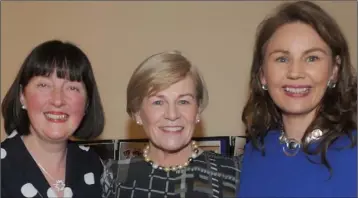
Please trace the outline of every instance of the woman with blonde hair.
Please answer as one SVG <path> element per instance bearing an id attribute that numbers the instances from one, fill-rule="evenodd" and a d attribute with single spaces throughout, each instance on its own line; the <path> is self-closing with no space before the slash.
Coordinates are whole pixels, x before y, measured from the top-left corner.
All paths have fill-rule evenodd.
<path id="1" fill-rule="evenodd" d="M 185 57 L 178 52 L 163 52 L 151 56 L 138 66 L 130 79 L 127 90 L 127 111 L 130 116 L 137 124 L 142 126 L 149 140 L 148 146 L 144 149 L 143 156 L 133 158 L 128 160 L 110 161 L 106 166 L 106 170 L 102 178 L 103 192 L 103 197 L 114 197 L 118 198 L 139 197 L 155 198 L 160 197 L 231 197 L 235 196 L 239 173 L 238 163 L 232 159 L 210 152 L 201 150 L 192 138 L 196 126 L 200 121 L 200 115 L 207 105 L 208 95 L 203 80 L 198 71 Z"/>

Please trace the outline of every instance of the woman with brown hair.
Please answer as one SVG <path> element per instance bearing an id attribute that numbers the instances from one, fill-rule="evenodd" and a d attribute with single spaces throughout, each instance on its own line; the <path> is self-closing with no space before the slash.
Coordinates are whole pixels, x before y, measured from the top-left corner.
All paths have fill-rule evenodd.
<path id="1" fill-rule="evenodd" d="M 356 105 L 357 95 L 356 77 L 351 62 L 347 42 L 335 20 L 316 4 L 305 1 L 299 1 L 282 4 L 276 12 L 261 23 L 258 30 L 252 63 L 250 84 L 251 90 L 250 96 L 243 112 L 242 119 L 247 128 L 247 134 L 249 141 L 245 148 L 239 193 L 237 197 L 357 197 L 357 156 L 356 135 L 357 109 Z"/>

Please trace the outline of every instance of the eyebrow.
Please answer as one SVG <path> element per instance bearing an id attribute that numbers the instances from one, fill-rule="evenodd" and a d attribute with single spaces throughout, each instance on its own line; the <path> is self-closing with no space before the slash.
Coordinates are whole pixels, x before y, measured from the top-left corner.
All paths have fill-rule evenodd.
<path id="1" fill-rule="evenodd" d="M 185 94 L 180 94 L 178 98 L 181 98 L 187 96 L 192 97 L 194 99 L 195 98 L 193 94 L 189 93 Z M 153 95 L 153 96 L 161 98 L 165 98 L 165 96 L 163 95 Z"/>
<path id="2" fill-rule="evenodd" d="M 328 55 L 328 52 L 325 50 L 321 48 L 317 47 L 313 48 L 312 48 L 304 51 L 303 53 L 304 55 L 309 54 L 309 53 L 318 51 L 324 53 L 326 55 Z M 287 50 L 277 49 L 278 50 L 273 50 L 273 51 L 269 53 L 269 57 L 270 56 L 275 53 L 280 53 L 287 54 L 291 53 Z"/>

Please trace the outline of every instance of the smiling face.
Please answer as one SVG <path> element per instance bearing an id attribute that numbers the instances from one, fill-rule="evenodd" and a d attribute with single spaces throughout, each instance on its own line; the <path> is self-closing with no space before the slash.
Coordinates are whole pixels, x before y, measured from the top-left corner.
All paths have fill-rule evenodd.
<path id="1" fill-rule="evenodd" d="M 191 76 L 186 76 L 184 79 L 172 85 L 166 89 L 158 92 L 155 95 L 144 98 L 140 109 L 138 113 L 136 113 L 135 118 L 138 123 L 142 124 L 144 129 L 152 144 L 164 151 L 171 152 L 177 151 L 184 148 L 190 142 L 193 135 L 196 123 L 199 118 L 199 109 L 196 98 L 195 84 Z"/>
<path id="2" fill-rule="evenodd" d="M 67 140 L 67 138 L 73 134 L 80 124 L 84 115 L 87 97 L 85 87 L 83 83 L 59 78 L 56 75 L 56 70 L 49 77 L 41 76 L 34 76 L 23 89 L 20 98 L 21 102 L 26 109 L 30 122 L 30 133 L 44 140 L 55 142 Z"/>
<path id="3" fill-rule="evenodd" d="M 338 68 L 333 61 L 331 51 L 329 47 L 321 38 L 315 30 L 311 26 L 301 23 L 293 23 L 280 26 L 268 42 L 264 57 L 265 57 L 261 75 L 261 84 L 267 85 L 269 94 L 277 106 L 282 110 L 284 114 L 292 114 L 297 115 L 306 114 L 314 111 L 318 106 L 327 88 L 327 84 L 330 80 L 333 84 L 336 79 Z"/>

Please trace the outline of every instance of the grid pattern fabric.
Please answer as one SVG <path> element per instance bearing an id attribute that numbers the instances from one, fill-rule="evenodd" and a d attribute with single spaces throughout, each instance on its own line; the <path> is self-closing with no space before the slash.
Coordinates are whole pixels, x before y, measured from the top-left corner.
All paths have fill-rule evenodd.
<path id="1" fill-rule="evenodd" d="M 180 170 L 167 172 L 163 170 L 155 169 L 148 163 L 144 161 L 143 157 L 136 157 L 129 159 L 116 161 L 111 160 L 106 163 L 105 170 L 101 181 L 103 188 L 103 198 L 192 198 L 223 198 L 235 197 L 237 188 L 239 181 L 241 157 L 231 158 L 222 156 L 213 152 L 204 151 L 185 168 Z"/>

